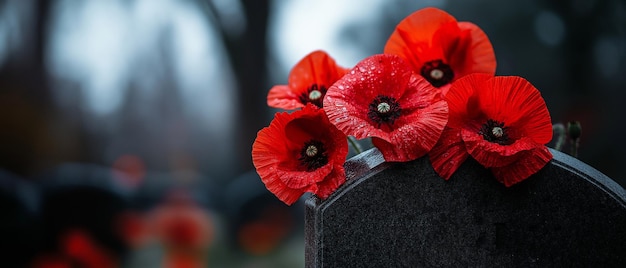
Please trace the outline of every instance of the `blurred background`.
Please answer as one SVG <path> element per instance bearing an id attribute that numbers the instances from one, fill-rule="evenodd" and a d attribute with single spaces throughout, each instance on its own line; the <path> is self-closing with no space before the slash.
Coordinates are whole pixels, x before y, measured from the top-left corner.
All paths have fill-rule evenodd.
<path id="1" fill-rule="evenodd" d="M 620 0 L 520 1 L 363 0 L 359 1 L 312 0 L 57 0 L 0 0 L 0 238 L 2 267 L 300 267 L 304 266 L 303 201 L 287 207 L 267 191 L 254 171 L 250 151 L 257 131 L 268 125 L 276 110 L 266 107 L 265 96 L 272 85 L 286 83 L 290 68 L 303 56 L 316 49 L 326 50 L 341 66 L 351 67 L 364 57 L 381 52 L 396 24 L 411 12 L 426 6 L 436 6 L 449 12 L 460 21 L 470 21 L 480 26 L 488 35 L 494 47 L 498 63 L 497 74 L 524 76 L 542 92 L 555 123 L 580 120 L 583 130 L 578 158 L 626 186 L 626 144 L 621 140 L 626 130 L 623 108 L 626 92 L 626 3 Z"/>

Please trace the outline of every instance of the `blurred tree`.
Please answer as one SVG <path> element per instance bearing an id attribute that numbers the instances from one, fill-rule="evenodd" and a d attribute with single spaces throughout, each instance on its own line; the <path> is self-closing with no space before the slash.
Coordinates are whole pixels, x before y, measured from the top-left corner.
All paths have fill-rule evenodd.
<path id="1" fill-rule="evenodd" d="M 238 135 L 235 149 L 237 160 L 235 166 L 239 173 L 253 168 L 250 156 L 251 147 L 257 132 L 267 124 L 265 116 L 269 110 L 263 101 L 266 97 L 267 89 L 267 34 L 268 19 L 270 15 L 269 0 L 241 0 L 245 20 L 245 27 L 240 35 L 234 35 L 228 31 L 227 25 L 221 24 L 220 14 L 213 0 L 198 0 L 206 3 L 208 17 L 214 19 L 213 23 L 218 26 L 235 74 L 235 79 L 238 83 L 237 106 L 239 111 L 237 118 Z"/>
<path id="2" fill-rule="evenodd" d="M 19 32 L 19 48 L 9 53 L 4 64 L 0 66 L 0 130 L 0 166 L 21 175 L 29 175 L 39 168 L 46 165 L 47 156 L 52 150 L 53 142 L 50 138 L 49 118 L 53 116 L 50 103 L 51 98 L 45 61 L 48 31 L 47 26 L 50 12 L 51 2 L 46 0 L 38 0 L 33 2 L 7 1 L 0 3 L 2 8 L 12 8 L 19 13 L 19 24 L 10 30 Z"/>

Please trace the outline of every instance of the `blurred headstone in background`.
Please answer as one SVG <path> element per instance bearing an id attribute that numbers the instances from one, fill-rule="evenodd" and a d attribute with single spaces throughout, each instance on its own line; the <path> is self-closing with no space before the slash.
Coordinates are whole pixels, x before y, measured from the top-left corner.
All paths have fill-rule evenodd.
<path id="1" fill-rule="evenodd" d="M 3 264 L 9 267 L 25 267 L 34 256 L 34 254 L 39 248 L 41 240 L 41 232 L 40 227 L 37 223 L 39 220 L 38 213 L 38 191 L 36 186 L 13 174 L 4 170 L 0 169 L 0 238 L 0 249 L 0 258 Z"/>

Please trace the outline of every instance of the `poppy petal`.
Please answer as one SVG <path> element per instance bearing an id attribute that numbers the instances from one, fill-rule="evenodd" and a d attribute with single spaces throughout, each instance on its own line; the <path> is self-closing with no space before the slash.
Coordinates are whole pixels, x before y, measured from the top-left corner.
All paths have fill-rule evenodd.
<path id="1" fill-rule="evenodd" d="M 337 181 L 345 180 L 342 168 L 338 170 L 333 170 L 338 166 L 342 166 L 348 153 L 348 147 L 345 135 L 328 121 L 324 111 L 311 104 L 307 105 L 301 109 L 290 114 L 285 112 L 276 114 L 269 126 L 259 131 L 252 149 L 252 160 L 257 172 L 268 190 L 274 194 L 282 201 L 289 205 L 297 201 L 302 194 L 307 191 L 314 192 L 318 191 L 318 184 L 323 182 L 327 185 L 337 185 Z M 307 142 L 313 142 L 315 151 L 312 155 L 305 155 L 304 150 L 308 148 Z M 334 180 L 328 183 L 327 180 Z"/>
<path id="2" fill-rule="evenodd" d="M 526 178 L 541 168 L 552 157 L 545 145 L 552 137 L 552 128 L 548 111 L 544 101 L 537 89 L 524 79 L 519 77 L 497 77 L 487 74 L 474 73 L 456 80 L 445 97 L 449 106 L 449 128 L 457 130 L 468 154 L 472 156 L 478 163 L 493 170 L 499 180 L 509 186 Z M 442 169 L 442 160 L 435 157 L 431 161 L 438 172 Z M 438 155 L 445 154 L 445 147 L 438 147 L 439 143 L 433 150 L 430 155 Z M 439 142 L 446 144 L 454 144 L 454 139 L 449 142 Z M 443 137 L 449 136 L 446 130 Z"/>
<path id="3" fill-rule="evenodd" d="M 380 150 L 387 161 L 409 161 L 426 154 L 435 144 L 439 138 L 447 122 L 448 112 L 447 104 L 441 97 L 440 91 L 421 77 L 412 73 L 410 66 L 401 58 L 395 55 L 379 54 L 367 58 L 358 63 L 353 69 L 330 88 L 324 103 L 324 108 L 330 120 L 334 124 L 347 135 L 353 136 L 358 139 L 373 137 L 373 142 Z M 393 119 L 377 119 L 371 115 L 377 113 L 375 101 L 381 98 L 388 98 L 394 107 L 398 109 Z"/>
<path id="4" fill-rule="evenodd" d="M 412 72 L 409 66 L 399 57 L 390 55 L 379 54 L 365 59 L 360 62 L 347 74 L 339 80 L 328 90 L 324 104 L 324 108 L 331 122 L 348 135 L 354 136 L 357 140 L 373 136 L 383 136 L 388 135 L 385 131 L 376 127 L 374 122 L 368 117 L 369 106 L 373 99 L 382 93 L 397 100 L 403 95 L 411 78 Z"/>
<path id="5" fill-rule="evenodd" d="M 445 95 L 445 99 L 448 103 L 449 109 L 449 126 L 453 128 L 461 128 L 475 120 L 483 120 L 484 115 L 479 105 L 478 95 L 480 90 L 486 87 L 482 85 L 495 76 L 487 74 L 473 74 L 459 79 L 452 83 L 449 92 Z"/>
<path id="6" fill-rule="evenodd" d="M 447 94 L 452 82 L 466 75 L 473 73 L 482 73 L 495 74 L 496 66 L 495 52 L 486 34 L 475 24 L 468 22 L 457 22 L 454 17 L 442 10 L 435 8 L 425 8 L 410 15 L 400 22 L 386 43 L 384 53 L 399 55 L 409 62 L 415 72 L 426 77 L 434 85 L 440 88 L 443 95 Z"/>
<path id="7" fill-rule="evenodd" d="M 393 54 L 401 56 L 405 59 L 412 65 L 414 70 L 419 70 L 425 62 L 431 60 L 444 57 L 443 50 L 439 49 L 431 52 L 432 46 L 431 47 L 432 38 L 442 25 L 449 23 L 456 23 L 456 19 L 445 11 L 436 8 L 428 7 L 417 11 L 409 15 L 398 24 L 386 43 L 384 50 L 384 54 Z"/>
<path id="8" fill-rule="evenodd" d="M 552 138 L 553 133 L 550 115 L 544 100 L 539 92 L 533 85 L 523 78 L 514 76 L 499 76 L 491 79 L 487 83 L 487 87 L 490 87 L 489 94 L 482 94 L 479 102 L 484 103 L 483 108 L 487 116 L 495 120 L 503 122 L 518 136 L 527 136 L 537 143 L 542 144 L 548 143 Z"/>
<path id="9" fill-rule="evenodd" d="M 472 73 L 480 73 L 495 74 L 497 64 L 493 47 L 487 35 L 476 25 L 470 22 L 458 22 L 458 27 L 461 33 L 458 43 L 452 48 L 445 49 L 449 53 L 448 59 L 455 72 L 455 76 L 459 78 Z"/>
<path id="10" fill-rule="evenodd" d="M 528 151 L 544 146 L 536 143 L 527 137 L 523 137 L 517 140 L 512 145 L 502 145 L 485 140 L 482 135 L 478 134 L 474 130 L 464 129 L 461 132 L 461 136 L 465 144 L 468 153 L 482 165 L 486 167 L 499 167 L 506 166 L 520 159 L 523 154 L 522 152 Z"/>
<path id="11" fill-rule="evenodd" d="M 326 199 L 337 189 L 344 184 L 346 179 L 345 176 L 345 171 L 343 165 L 335 165 L 332 170 L 331 174 L 327 176 L 333 179 L 327 179 L 323 181 L 316 184 L 317 189 L 308 189 L 307 192 L 311 192 L 322 199 Z"/>
<path id="12" fill-rule="evenodd" d="M 291 88 L 285 85 L 277 85 L 272 87 L 269 92 L 267 98 L 267 102 L 268 106 L 277 108 L 288 109 L 288 110 L 300 108 L 304 106 L 299 97 L 299 96 L 292 91 Z"/>
<path id="13" fill-rule="evenodd" d="M 304 194 L 304 190 L 300 189 L 296 189 L 288 187 L 283 183 L 277 175 L 267 175 L 263 177 L 263 182 L 268 190 L 274 194 L 277 198 L 286 204 L 290 205 L 294 203 Z"/>
<path id="14" fill-rule="evenodd" d="M 267 98 L 267 103 L 270 107 L 286 109 L 294 109 L 302 107 L 308 103 L 312 103 L 321 107 L 325 92 L 330 86 L 347 72 L 347 69 L 337 65 L 334 59 L 329 56 L 326 52 L 319 50 L 310 53 L 303 58 L 291 69 L 288 80 L 288 85 L 277 85 L 270 89 Z M 312 99 L 311 91 L 317 90 L 316 97 Z"/>
<path id="15" fill-rule="evenodd" d="M 278 199 L 289 205 L 295 203 L 304 192 L 304 191 L 287 187 L 281 180 L 275 171 L 276 167 L 280 165 L 282 160 L 288 153 L 285 146 L 277 146 L 276 140 L 285 139 L 284 134 L 281 130 L 291 118 L 285 113 L 276 114 L 271 126 L 265 128 L 258 132 L 257 137 L 253 145 L 252 154 L 253 162 L 257 172 L 268 190 L 278 197 Z"/>
<path id="16" fill-rule="evenodd" d="M 447 103 L 440 96 L 440 91 L 433 87 L 425 80 L 421 76 L 413 75 L 409 83 L 407 90 L 400 100 L 400 105 L 406 112 L 395 122 L 396 128 L 394 131 L 390 132 L 381 131 L 377 138 L 372 139 L 373 145 L 377 147 L 384 156 L 386 161 L 406 161 L 418 158 L 427 154 L 435 145 L 439 139 L 444 128 L 448 120 L 448 112 Z M 418 139 L 416 135 L 420 135 Z"/>
<path id="17" fill-rule="evenodd" d="M 448 127 L 446 127 L 443 132 L 439 141 L 438 142 L 429 153 L 429 159 L 434 169 L 438 175 L 447 180 L 451 177 L 467 158 L 469 155 L 467 152 L 459 131 Z"/>
<path id="18" fill-rule="evenodd" d="M 543 168 L 553 157 L 547 147 L 543 146 L 524 153 L 523 157 L 507 166 L 492 168 L 492 172 L 497 180 L 509 187 L 526 179 Z"/>
<path id="19" fill-rule="evenodd" d="M 287 187 L 297 189 L 301 189 L 306 187 L 312 184 L 320 182 L 326 179 L 327 175 L 331 173 L 333 169 L 333 166 L 328 164 L 323 166 L 312 171 L 308 171 L 304 170 L 300 171 L 296 171 L 289 169 L 280 169 L 276 170 L 276 174 L 285 185 Z"/>
<path id="20" fill-rule="evenodd" d="M 337 80 L 347 72 L 347 69 L 337 65 L 334 59 L 325 52 L 317 49 L 306 56 L 294 66 L 289 75 L 289 86 L 293 89 L 306 89 L 315 84 L 329 87 Z"/>

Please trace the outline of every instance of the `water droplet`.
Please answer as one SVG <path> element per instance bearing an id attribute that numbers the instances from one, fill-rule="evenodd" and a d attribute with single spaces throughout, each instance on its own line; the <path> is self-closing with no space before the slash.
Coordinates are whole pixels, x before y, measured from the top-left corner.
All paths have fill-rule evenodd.
<path id="1" fill-rule="evenodd" d="M 368 71 L 364 68 L 365 67 L 360 66 L 359 67 L 359 71 L 364 72 Z"/>
<path id="2" fill-rule="evenodd" d="M 343 85 L 338 85 L 338 89 L 340 90 L 344 90 L 345 89 Z"/>
<path id="3" fill-rule="evenodd" d="M 370 68 L 372 70 L 376 69 L 376 66 L 375 65 L 371 65 Z"/>
<path id="4" fill-rule="evenodd" d="M 350 71 L 350 74 L 355 74 L 355 73 L 354 69 Z"/>

